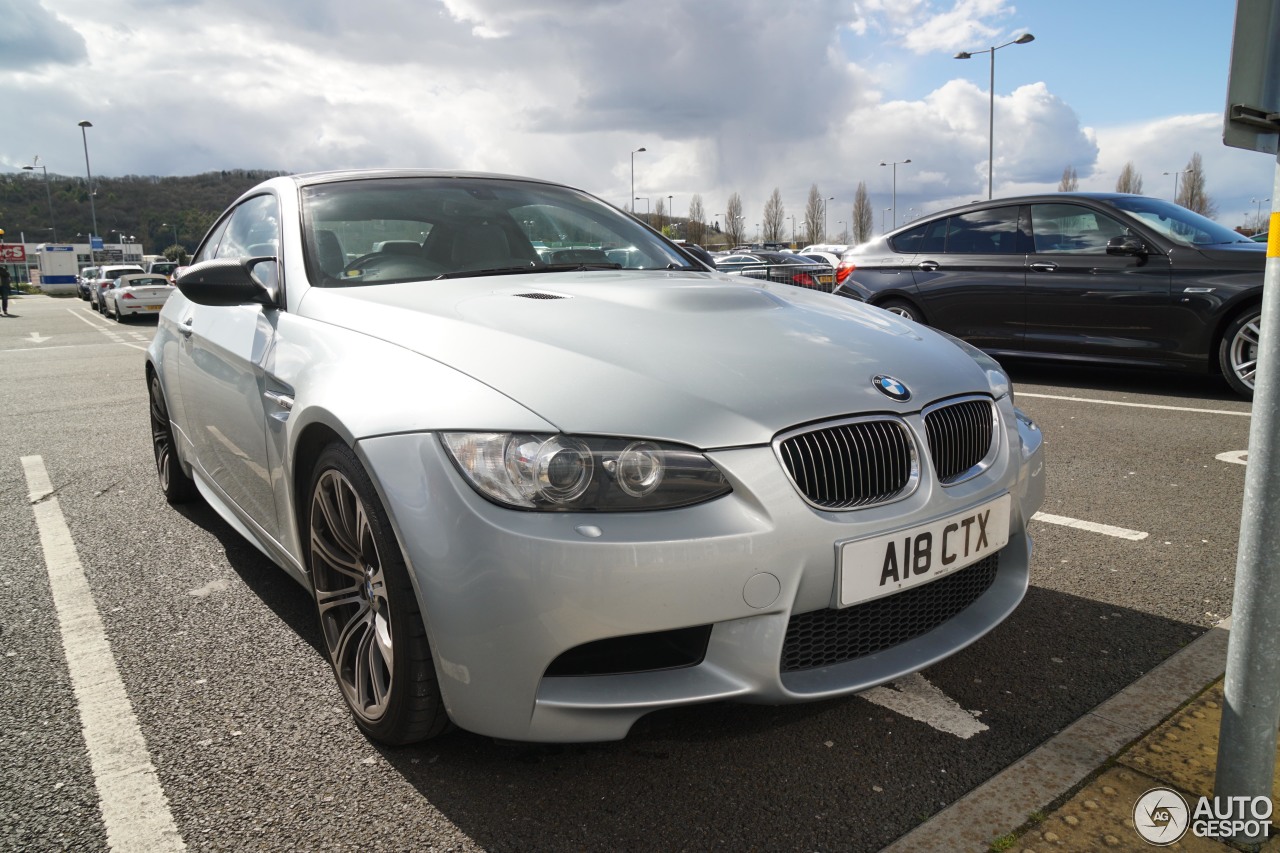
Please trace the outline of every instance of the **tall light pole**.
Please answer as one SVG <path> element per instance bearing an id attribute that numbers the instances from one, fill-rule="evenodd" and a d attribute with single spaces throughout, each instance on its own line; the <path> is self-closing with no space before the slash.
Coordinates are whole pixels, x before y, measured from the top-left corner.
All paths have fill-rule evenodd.
<path id="1" fill-rule="evenodd" d="M 633 200 L 632 211 L 634 214 L 634 202 L 635 198 L 634 193 L 634 157 L 636 153 L 646 152 L 646 147 L 641 147 L 631 152 L 631 196 Z"/>
<path id="2" fill-rule="evenodd" d="M 633 197 L 633 202 L 636 201 L 642 200 L 646 201 L 646 207 L 645 222 L 647 225 L 651 225 L 650 218 L 650 197 Z M 633 205 L 633 214 L 634 212 L 634 203 Z"/>
<path id="3" fill-rule="evenodd" d="M 886 215 L 892 208 L 887 207 L 882 210 L 882 233 L 887 233 L 887 230 L 885 226 Z"/>
<path id="4" fill-rule="evenodd" d="M 1189 173 L 1193 170 L 1190 169 L 1184 169 L 1186 170 L 1174 171 L 1166 171 L 1161 174 L 1167 176 L 1172 175 L 1174 179 L 1173 201 L 1177 204 L 1178 194 L 1178 180 L 1180 175 Z"/>
<path id="5" fill-rule="evenodd" d="M 824 228 L 822 240 L 824 242 L 828 241 L 829 233 L 829 202 L 835 198 L 833 197 L 829 197 L 825 199 L 823 204 L 824 210 L 823 214 L 824 218 L 823 228 Z"/>
<path id="6" fill-rule="evenodd" d="M 174 240 L 173 245 L 178 247 L 178 228 L 176 224 L 165 223 L 161 223 L 161 227 L 172 227 L 174 234 Z"/>
<path id="7" fill-rule="evenodd" d="M 57 238 L 56 225 L 49 181 L 47 169 L 44 165 L 39 163 L 39 155 L 36 155 L 31 166 L 23 166 L 23 169 L 33 171 L 37 167 L 43 170 L 50 215 L 50 219 L 53 243 L 57 243 Z"/>
<path id="8" fill-rule="evenodd" d="M 896 166 L 908 164 L 912 162 L 909 158 L 903 161 L 884 161 L 880 162 L 879 166 L 892 166 L 893 176 L 892 207 L 893 226 L 895 229 L 897 225 L 896 210 Z"/>
<path id="9" fill-rule="evenodd" d="M 673 229 L 673 234 L 675 233 L 674 222 L 673 195 L 668 195 L 667 198 L 668 202 L 667 209 L 667 218 L 671 221 Z"/>
<path id="10" fill-rule="evenodd" d="M 1270 202 L 1271 198 L 1269 197 L 1264 199 L 1253 198 L 1250 200 L 1257 205 L 1257 210 L 1255 220 L 1255 229 L 1261 230 L 1262 226 L 1261 207 L 1263 203 Z"/>
<path id="11" fill-rule="evenodd" d="M 993 197 L 994 128 L 994 72 L 996 50 L 1015 44 L 1025 44 L 1034 40 L 1034 36 L 1029 33 L 1024 33 L 1015 40 L 983 50 L 956 53 L 954 59 L 968 59 L 975 55 L 983 53 L 990 53 L 989 104 L 989 148 L 988 171 L 988 199 Z"/>
<path id="12" fill-rule="evenodd" d="M 94 201 L 94 191 L 87 144 L 87 136 L 86 129 L 94 126 L 89 120 L 82 120 L 78 124 L 82 131 L 82 138 L 84 149 L 86 164 L 86 170 L 88 181 L 89 198 L 91 207 L 91 219 L 93 232 L 90 236 L 90 241 L 91 245 L 90 252 L 92 257 L 92 239 L 97 235 L 98 231 L 96 223 L 96 207 Z"/>

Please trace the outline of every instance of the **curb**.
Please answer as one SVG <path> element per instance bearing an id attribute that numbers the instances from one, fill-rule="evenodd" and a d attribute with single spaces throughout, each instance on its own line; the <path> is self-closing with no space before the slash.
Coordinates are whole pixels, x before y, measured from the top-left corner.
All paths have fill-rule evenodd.
<path id="1" fill-rule="evenodd" d="M 956 851 L 988 851 L 993 841 L 1026 825 L 1030 815 L 1047 810 L 1048 806 L 1091 776 L 1130 743 L 1136 741 L 1224 675 L 1230 624 L 1229 617 L 1042 745 L 884 849 L 880 853 L 952 853 Z"/>

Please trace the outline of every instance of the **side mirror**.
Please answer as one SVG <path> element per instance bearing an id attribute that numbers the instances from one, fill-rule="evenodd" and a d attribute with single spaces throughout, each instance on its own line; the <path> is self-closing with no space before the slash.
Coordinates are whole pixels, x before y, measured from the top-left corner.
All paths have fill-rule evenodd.
<path id="1" fill-rule="evenodd" d="M 274 305 L 276 300 L 275 288 L 263 283 L 254 272 L 259 263 L 270 263 L 273 279 L 276 258 L 255 257 L 236 259 L 218 259 L 202 262 L 184 269 L 175 282 L 176 286 L 188 299 L 198 304 L 212 306 L 230 306 L 248 304 Z"/>
<path id="2" fill-rule="evenodd" d="M 1110 239 L 1107 244 L 1106 251 L 1108 255 L 1145 256 L 1150 252 L 1144 241 L 1132 235 L 1122 235 Z"/>

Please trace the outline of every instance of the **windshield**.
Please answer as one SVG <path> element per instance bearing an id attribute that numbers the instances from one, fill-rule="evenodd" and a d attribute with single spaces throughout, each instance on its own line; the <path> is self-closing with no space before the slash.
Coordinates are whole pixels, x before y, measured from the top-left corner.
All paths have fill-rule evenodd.
<path id="1" fill-rule="evenodd" d="M 598 269 L 698 270 L 678 250 L 628 216 L 590 196 L 564 187 L 510 179 L 426 177 L 406 177 L 343 181 L 305 187 L 302 192 L 305 249 L 311 282 L 321 286 L 355 286 L 416 280 Z"/>
<path id="2" fill-rule="evenodd" d="M 1132 214 L 1146 225 L 1170 240 L 1189 246 L 1199 246 L 1248 242 L 1244 236 L 1182 206 L 1161 200 L 1139 196 L 1110 199 L 1111 203 L 1120 209 Z"/>

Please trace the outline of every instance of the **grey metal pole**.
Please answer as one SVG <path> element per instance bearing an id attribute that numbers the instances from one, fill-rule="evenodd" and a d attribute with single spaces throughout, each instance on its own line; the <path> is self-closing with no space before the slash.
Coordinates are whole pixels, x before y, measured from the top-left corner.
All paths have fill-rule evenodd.
<path id="1" fill-rule="evenodd" d="M 997 48 L 993 46 L 990 50 L 989 105 L 989 149 L 988 172 L 988 200 L 993 199 L 993 173 L 994 151 L 994 92 L 995 60 Z"/>
<path id="2" fill-rule="evenodd" d="M 96 223 L 96 208 L 94 200 L 94 191 L 87 144 L 87 135 L 86 128 L 93 126 L 91 122 L 86 120 L 80 122 L 79 125 L 82 131 L 82 138 L 86 163 L 86 168 L 88 183 L 89 198 L 91 207 L 91 218 L 93 230 L 93 234 L 90 235 L 92 244 L 92 238 L 98 235 L 98 231 Z M 91 246 L 91 256 L 93 250 Z"/>
<path id="3" fill-rule="evenodd" d="M 1280 233 L 1280 215 L 1273 202 L 1264 282 L 1256 377 L 1244 494 L 1224 690 L 1225 695 L 1214 792 L 1216 797 L 1270 797 L 1275 768 L 1278 725 L 1280 721 L 1280 511 L 1280 367 Z M 1259 836 L 1238 835 L 1234 841 L 1249 844 L 1265 841 L 1265 832 Z M 1280 198 L 1280 157 L 1277 166 L 1272 199 Z"/>

